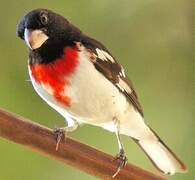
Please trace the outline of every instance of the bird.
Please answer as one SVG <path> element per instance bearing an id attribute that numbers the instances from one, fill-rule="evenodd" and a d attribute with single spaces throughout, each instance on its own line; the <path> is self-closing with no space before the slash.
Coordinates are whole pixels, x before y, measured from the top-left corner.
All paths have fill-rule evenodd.
<path id="1" fill-rule="evenodd" d="M 41 8 L 39 9 L 34 9 L 24 15 L 19 21 L 17 25 L 17 36 L 26 42 L 28 49 L 28 70 L 31 82 L 37 94 L 50 106 L 65 118 L 67 126 L 59 129 L 55 131 L 58 136 L 58 144 L 61 137 L 60 134 L 67 132 L 71 132 L 75 130 L 82 124 L 87 124 L 100 127 L 115 134 L 118 142 L 119 152 L 116 157 L 118 161 L 118 168 L 113 177 L 115 177 L 126 164 L 127 159 L 123 144 L 121 140 L 121 135 L 126 135 L 135 141 L 141 148 L 156 167 L 161 172 L 172 175 L 178 172 L 186 172 L 187 167 L 160 138 L 154 130 L 145 122 L 143 109 L 139 101 L 138 96 L 132 83 L 126 74 L 124 69 L 116 60 L 116 59 L 103 44 L 87 35 L 61 15 L 47 9 Z"/>

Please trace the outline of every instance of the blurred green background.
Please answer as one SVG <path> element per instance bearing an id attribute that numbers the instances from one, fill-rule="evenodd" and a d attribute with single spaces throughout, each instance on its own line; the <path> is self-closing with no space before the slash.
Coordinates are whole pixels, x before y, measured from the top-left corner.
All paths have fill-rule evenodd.
<path id="1" fill-rule="evenodd" d="M 178 155 L 187 165 L 189 169 L 188 174 L 178 174 L 169 178 L 172 180 L 195 180 L 195 120 L 193 119 L 194 81 L 195 83 L 193 70 L 195 67 L 193 52 L 194 50 L 193 37 L 193 18 L 195 11 L 193 4 L 193 0 L 146 0 L 87 0 L 75 1 L 71 0 L 61 1 L 32 0 L 4 1 L 1 0 L 0 13 L 1 20 L 0 35 L 0 107 L 7 109 L 45 125 L 51 127 L 64 125 L 63 118 L 59 115 L 37 96 L 27 79 L 29 79 L 27 71 L 27 49 L 24 43 L 16 37 L 16 25 L 20 17 L 25 13 L 34 8 L 42 7 L 51 9 L 63 15 L 82 29 L 86 33 L 104 43 L 118 60 L 125 68 L 128 75 L 133 81 L 144 108 L 146 120 L 150 126 L 157 131 L 162 138 Z M 92 180 L 96 178 L 55 161 L 49 159 L 19 145 L 0 139 L 0 180 L 24 180 L 22 179 L 34 180 L 87 179 Z M 69 135 L 74 138 L 113 155 L 118 151 L 116 140 L 114 135 L 99 128 L 85 125 Z M 122 137 L 124 142 L 129 162 L 133 163 L 141 167 L 148 169 L 153 172 L 158 173 L 144 154 L 139 147 L 126 137 Z"/>

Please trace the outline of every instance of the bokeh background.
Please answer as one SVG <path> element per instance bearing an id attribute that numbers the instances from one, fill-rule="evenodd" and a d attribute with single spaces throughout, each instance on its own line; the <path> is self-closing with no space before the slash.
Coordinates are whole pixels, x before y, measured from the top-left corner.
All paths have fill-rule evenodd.
<path id="1" fill-rule="evenodd" d="M 125 68 L 128 75 L 133 81 L 144 108 L 146 120 L 159 134 L 162 138 L 178 155 L 187 165 L 189 169 L 188 174 L 178 174 L 169 178 L 171 180 L 191 180 L 195 179 L 195 121 L 193 117 L 194 85 L 195 80 L 193 70 L 195 67 L 193 52 L 195 51 L 193 41 L 194 20 L 193 19 L 195 11 L 193 0 L 122 0 L 87 0 L 75 1 L 69 0 L 63 1 L 29 0 L 5 1 L 1 0 L 0 11 L 1 22 L 0 31 L 0 107 L 19 114 L 49 127 L 60 126 L 64 125 L 63 118 L 61 117 L 36 95 L 31 86 L 27 72 L 27 49 L 24 43 L 16 37 L 16 25 L 20 17 L 25 13 L 34 8 L 42 7 L 51 9 L 63 15 L 91 36 L 96 38 L 106 45 L 118 60 Z M 26 179 L 31 180 L 82 179 L 92 180 L 96 178 L 35 153 L 28 149 L 3 139 L 0 139 L 0 180 L 21 180 Z M 116 140 L 114 135 L 99 128 L 86 125 L 69 135 L 80 141 L 95 147 L 101 150 L 114 155 L 118 151 Z M 147 169 L 155 173 L 158 173 L 140 149 L 128 137 L 123 137 L 128 158 L 130 162 Z"/>

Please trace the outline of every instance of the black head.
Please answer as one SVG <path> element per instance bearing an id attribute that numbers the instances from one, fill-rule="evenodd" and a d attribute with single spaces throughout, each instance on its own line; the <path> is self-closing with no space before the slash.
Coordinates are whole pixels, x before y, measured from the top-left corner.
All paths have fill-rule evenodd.
<path id="1" fill-rule="evenodd" d="M 73 35 L 80 33 L 80 30 L 79 30 L 68 22 L 64 17 L 55 13 L 50 10 L 44 9 L 35 9 L 26 14 L 19 22 L 17 28 L 17 34 L 21 39 L 25 40 L 30 49 L 34 50 L 39 48 L 45 44 L 49 41 L 60 41 L 69 40 L 72 38 L 77 37 Z"/>

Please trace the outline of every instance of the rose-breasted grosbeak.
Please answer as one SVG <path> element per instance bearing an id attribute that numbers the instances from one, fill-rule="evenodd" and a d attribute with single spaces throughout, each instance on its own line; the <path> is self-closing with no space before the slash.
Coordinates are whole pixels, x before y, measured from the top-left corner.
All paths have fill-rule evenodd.
<path id="1" fill-rule="evenodd" d="M 63 17 L 47 9 L 36 9 L 26 14 L 20 21 L 17 28 L 17 35 L 24 40 L 29 48 L 29 62 L 28 69 L 33 86 L 38 95 L 67 120 L 68 126 L 63 129 L 66 131 L 72 131 L 76 129 L 80 123 L 85 123 L 101 127 L 109 131 L 116 133 L 120 152 L 118 158 L 121 160 L 116 175 L 126 161 L 124 150 L 120 138 L 120 134 L 126 135 L 133 138 L 159 170 L 167 174 L 173 174 L 177 172 L 184 172 L 186 169 L 185 165 L 176 156 L 162 141 L 154 131 L 144 123 L 143 111 L 135 91 L 131 82 L 127 77 L 122 66 L 116 62 L 115 58 L 109 52 L 104 45 L 94 39 L 89 37 Z"/>

